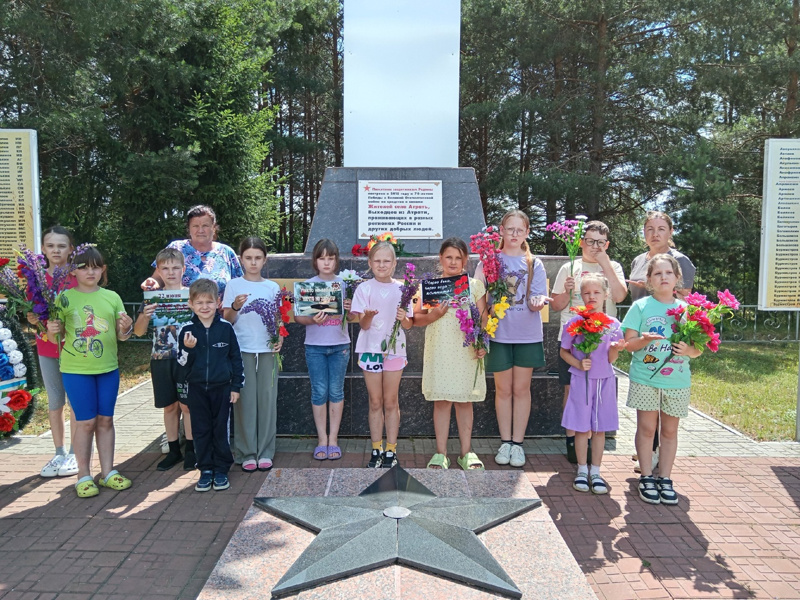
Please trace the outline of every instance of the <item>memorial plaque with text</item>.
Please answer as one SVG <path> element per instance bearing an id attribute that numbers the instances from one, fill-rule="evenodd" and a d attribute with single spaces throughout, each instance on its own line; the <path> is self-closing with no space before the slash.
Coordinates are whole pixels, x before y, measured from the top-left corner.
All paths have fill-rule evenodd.
<path id="1" fill-rule="evenodd" d="M 360 180 L 358 184 L 359 230 L 359 239 L 369 239 L 370 235 L 392 232 L 397 239 L 442 239 L 442 181 L 378 181 Z"/>
<path id="2" fill-rule="evenodd" d="M 40 248 L 40 235 L 37 136 L 35 130 L 22 130 L 0 129 L 0 257 L 10 258 L 21 243 L 38 252 Z"/>
<path id="3" fill-rule="evenodd" d="M 759 308 L 763 310 L 797 310 L 800 306 L 800 140 L 786 139 L 771 139 L 766 142 L 765 147 L 759 291 Z"/>

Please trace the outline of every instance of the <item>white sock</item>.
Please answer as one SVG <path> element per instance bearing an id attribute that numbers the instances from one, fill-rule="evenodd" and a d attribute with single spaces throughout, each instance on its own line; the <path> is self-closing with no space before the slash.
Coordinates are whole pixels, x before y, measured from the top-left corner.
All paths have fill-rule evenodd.
<path id="1" fill-rule="evenodd" d="M 598 466 L 592 465 L 590 468 L 590 475 L 599 475 L 600 473 L 600 467 Z"/>
<path id="2" fill-rule="evenodd" d="M 588 468 L 587 464 L 580 465 L 580 463 L 577 468 L 577 475 L 581 475 L 586 476 L 588 475 Z"/>

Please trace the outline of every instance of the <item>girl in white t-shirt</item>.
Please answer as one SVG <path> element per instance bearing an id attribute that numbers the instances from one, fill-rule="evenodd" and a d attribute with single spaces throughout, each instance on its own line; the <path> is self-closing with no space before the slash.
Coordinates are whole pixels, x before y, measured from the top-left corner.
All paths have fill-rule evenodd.
<path id="1" fill-rule="evenodd" d="M 258 237 L 248 237 L 243 240 L 239 248 L 240 260 L 244 269 L 244 276 L 230 280 L 225 289 L 223 300 L 223 317 L 233 325 L 241 351 L 244 366 L 245 382 L 238 402 L 233 405 L 234 419 L 234 459 L 245 472 L 266 471 L 272 468 L 276 442 L 277 400 L 278 379 L 275 375 L 275 354 L 281 350 L 282 338 L 274 345 L 270 344 L 268 332 L 257 312 L 239 313 L 244 306 L 258 299 L 271 301 L 279 299 L 280 289 L 276 283 L 262 277 L 261 272 L 267 258 L 266 244 Z"/>
<path id="2" fill-rule="evenodd" d="M 322 311 L 313 316 L 295 316 L 295 321 L 306 326 L 305 353 L 311 388 L 312 411 L 318 435 L 318 444 L 312 456 L 318 460 L 337 460 L 343 455 L 338 443 L 338 435 L 343 409 L 345 375 L 350 356 L 350 340 L 348 328 L 342 322 L 343 316 L 339 314 L 329 314 Z M 344 298 L 344 281 L 336 275 L 339 269 L 339 250 L 335 243 L 328 239 L 321 239 L 315 245 L 312 254 L 312 267 L 317 274 L 307 282 L 332 282 L 340 284 L 343 294 L 343 309 L 349 312 L 352 300 Z M 358 317 L 348 314 L 348 321 L 355 321 Z"/>
<path id="3" fill-rule="evenodd" d="M 369 425 L 372 444 L 372 451 L 368 468 L 390 468 L 397 463 L 396 449 L 400 418 L 398 397 L 401 377 L 406 364 L 406 343 L 404 331 L 413 327 L 411 307 L 400 307 L 401 283 L 392 278 L 397 262 L 394 247 L 387 242 L 379 242 L 372 247 L 369 253 L 369 266 L 375 278 L 361 283 L 356 291 L 352 302 L 351 313 L 357 315 L 361 330 L 355 348 L 359 366 L 363 371 L 369 398 Z M 390 337 L 395 321 L 400 321 L 401 327 L 392 353 L 384 353 L 382 343 Z M 382 452 L 382 441 L 384 426 L 386 430 L 387 449 Z"/>

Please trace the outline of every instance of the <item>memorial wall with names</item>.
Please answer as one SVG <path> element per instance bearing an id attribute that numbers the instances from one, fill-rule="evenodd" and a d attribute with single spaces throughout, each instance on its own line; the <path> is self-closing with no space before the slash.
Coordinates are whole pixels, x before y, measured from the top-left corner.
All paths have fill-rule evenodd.
<path id="1" fill-rule="evenodd" d="M 40 248 L 40 239 L 37 138 L 35 130 L 22 130 L 0 129 L 0 257 L 10 258 L 21 243 L 38 252 Z"/>
<path id="2" fill-rule="evenodd" d="M 800 140 L 786 139 L 770 139 L 765 145 L 760 268 L 759 283 L 759 308 L 763 310 L 795 310 L 800 308 Z"/>

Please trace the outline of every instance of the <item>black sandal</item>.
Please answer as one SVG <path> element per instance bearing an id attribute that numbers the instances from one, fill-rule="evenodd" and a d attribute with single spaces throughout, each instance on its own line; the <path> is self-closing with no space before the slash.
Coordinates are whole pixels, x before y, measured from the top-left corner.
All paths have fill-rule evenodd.
<path id="1" fill-rule="evenodd" d="M 587 477 L 588 476 L 580 472 L 575 478 L 573 482 L 573 488 L 578 491 L 583 492 L 590 492 L 589 482 Z"/>

